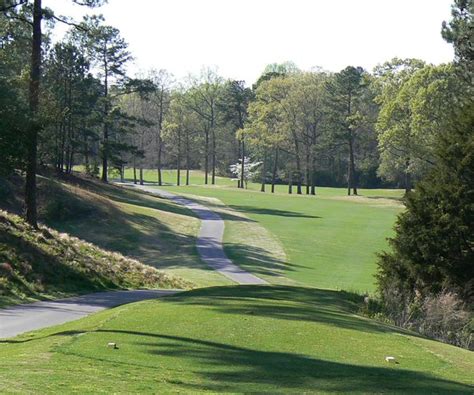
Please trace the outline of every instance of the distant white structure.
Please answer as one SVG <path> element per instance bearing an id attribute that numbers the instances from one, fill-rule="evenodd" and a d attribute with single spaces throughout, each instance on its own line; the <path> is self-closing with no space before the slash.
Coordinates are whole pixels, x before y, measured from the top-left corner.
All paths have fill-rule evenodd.
<path id="1" fill-rule="evenodd" d="M 248 181 L 255 175 L 257 169 L 263 162 L 251 162 L 249 157 L 244 157 L 244 162 L 243 166 L 242 165 L 242 161 L 243 160 L 239 159 L 238 163 L 230 165 L 230 170 L 237 180 L 242 180 L 242 167 L 243 167 L 243 179 L 245 183 L 245 188 L 247 188 Z"/>

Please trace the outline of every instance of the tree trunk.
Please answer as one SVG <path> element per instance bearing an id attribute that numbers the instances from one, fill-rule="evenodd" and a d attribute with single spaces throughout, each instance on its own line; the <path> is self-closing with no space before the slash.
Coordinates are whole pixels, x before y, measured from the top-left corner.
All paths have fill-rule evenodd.
<path id="1" fill-rule="evenodd" d="M 37 144 L 40 127 L 38 120 L 39 94 L 40 80 L 41 52 L 42 32 L 41 34 L 42 7 L 41 0 L 35 0 L 33 7 L 33 26 L 32 45 L 29 88 L 29 107 L 31 115 L 31 121 L 28 132 L 27 151 L 27 158 L 25 192 L 26 218 L 27 222 L 37 229 L 36 185 L 37 159 Z"/>
<path id="2" fill-rule="evenodd" d="M 186 179 L 185 183 L 188 187 L 189 183 L 189 179 L 190 161 L 190 149 L 189 136 L 189 132 L 187 132 L 186 137 Z"/>
<path id="3" fill-rule="evenodd" d="M 273 164 L 272 176 L 271 193 L 274 193 L 275 191 L 275 186 L 276 176 L 278 165 L 279 148 L 277 146 L 275 149 L 274 163 Z"/>
<path id="4" fill-rule="evenodd" d="M 109 107 L 107 102 L 108 98 L 108 66 L 107 61 L 105 61 L 104 68 L 104 99 L 105 97 L 104 106 L 104 120 L 103 131 L 102 154 L 102 175 L 101 180 L 104 182 L 108 182 L 108 148 L 109 150 L 108 144 L 109 136 L 108 123 Z M 105 47 L 105 52 L 107 49 Z M 106 56 L 103 57 L 106 58 Z"/>
<path id="5" fill-rule="evenodd" d="M 297 162 L 297 194 L 301 195 L 302 193 L 302 174 L 300 166 L 299 166 Z M 297 161 L 298 163 L 298 160 Z"/>
<path id="6" fill-rule="evenodd" d="M 61 139 L 61 143 L 59 159 L 59 163 L 58 170 L 61 172 L 65 171 L 64 170 L 64 155 L 66 142 L 65 139 L 65 129 L 64 122 L 61 122 L 60 127 Z"/>
<path id="7" fill-rule="evenodd" d="M 243 189 L 244 187 L 245 160 L 245 143 L 244 138 L 242 135 L 241 150 L 241 172 L 240 183 L 239 187 Z"/>
<path id="8" fill-rule="evenodd" d="M 309 143 L 306 147 L 306 153 L 305 176 L 305 183 L 306 195 L 309 195 L 310 193 L 310 162 Z"/>
<path id="9" fill-rule="evenodd" d="M 208 183 L 208 179 L 209 163 L 209 132 L 206 128 L 205 133 L 205 185 L 209 184 Z"/>
<path id="10" fill-rule="evenodd" d="M 156 143 L 157 141 L 157 165 L 158 185 L 162 187 L 162 139 L 161 135 L 163 120 L 164 111 L 163 106 L 163 100 L 164 92 L 162 88 L 160 96 L 160 110 L 158 124 L 158 129 Z"/>
<path id="11" fill-rule="evenodd" d="M 293 184 L 292 176 L 292 172 L 293 174 L 292 170 L 289 171 L 289 175 L 288 192 L 290 194 L 292 194 L 292 182 Z"/>
<path id="12" fill-rule="evenodd" d="M 316 166 L 315 161 L 314 154 L 315 153 L 311 152 L 311 195 L 316 195 L 315 184 L 316 170 Z"/>
<path id="13" fill-rule="evenodd" d="M 296 163 L 297 181 L 297 194 L 302 194 L 302 175 L 301 166 L 300 153 L 300 149 L 298 139 L 296 133 L 293 133 L 294 142 L 295 150 Z"/>
<path id="14" fill-rule="evenodd" d="M 143 169 L 142 165 L 140 165 L 139 172 L 140 182 L 139 180 L 141 186 L 142 185 L 144 184 L 143 175 Z"/>
<path id="15" fill-rule="evenodd" d="M 137 159 L 133 158 L 133 172 L 134 184 L 137 184 L 137 180 L 136 167 L 136 160 Z"/>
<path id="16" fill-rule="evenodd" d="M 87 136 L 85 136 L 84 141 L 84 160 L 85 164 L 86 172 L 89 172 L 90 167 L 89 158 L 89 150 L 87 140 Z"/>
<path id="17" fill-rule="evenodd" d="M 178 144 L 177 163 L 177 186 L 180 186 L 180 180 L 181 162 L 181 139 L 180 132 L 178 132 Z"/>
<path id="18" fill-rule="evenodd" d="M 265 192 L 265 182 L 266 164 L 266 156 L 264 153 L 263 164 L 262 162 L 261 186 L 261 192 Z"/>
<path id="19" fill-rule="evenodd" d="M 125 171 L 125 167 L 123 164 L 120 169 L 120 179 L 123 184 L 125 181 L 124 175 Z"/>
<path id="20" fill-rule="evenodd" d="M 354 196 L 358 194 L 357 189 L 357 184 L 355 168 L 354 150 L 353 145 L 353 139 L 352 134 L 349 140 L 349 151 L 348 180 L 348 195 L 350 195 L 350 190 L 352 186 Z"/>
<path id="21" fill-rule="evenodd" d="M 108 137 L 109 139 L 108 126 L 107 121 L 105 121 L 103 131 L 103 136 L 102 157 L 102 173 L 101 180 L 104 182 L 108 182 Z"/>
<path id="22" fill-rule="evenodd" d="M 215 132 L 213 127 L 212 134 L 212 173 L 211 184 L 214 185 L 215 185 L 216 168 L 216 137 Z"/>
<path id="23" fill-rule="evenodd" d="M 408 194 L 411 190 L 411 176 L 409 170 L 410 160 L 408 157 L 405 162 L 405 175 L 404 179 L 405 189 L 405 194 Z"/>

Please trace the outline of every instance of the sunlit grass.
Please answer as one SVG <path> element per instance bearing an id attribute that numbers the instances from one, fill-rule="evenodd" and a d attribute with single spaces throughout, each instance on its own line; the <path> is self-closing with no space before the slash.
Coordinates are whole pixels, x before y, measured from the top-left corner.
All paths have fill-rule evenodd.
<path id="1" fill-rule="evenodd" d="M 474 353 L 419 337 L 353 314 L 355 296 L 339 292 L 290 287 L 239 286 L 208 288 L 160 300 L 137 303 L 106 311 L 82 320 L 13 339 L 8 343 L 0 343 L 0 380 L 6 392 L 43 393 L 75 392 L 80 393 L 145 393 L 194 392 L 275 393 L 280 392 L 315 393 L 472 393 Z M 394 356 L 399 364 L 388 364 L 385 360 L 386 355 Z M 117 343 L 118 349 L 107 348 L 109 342 Z"/>

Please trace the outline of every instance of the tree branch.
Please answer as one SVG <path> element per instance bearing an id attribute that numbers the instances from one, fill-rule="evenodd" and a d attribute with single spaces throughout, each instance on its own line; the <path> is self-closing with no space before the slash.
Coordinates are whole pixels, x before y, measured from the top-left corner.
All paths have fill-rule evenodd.
<path id="1" fill-rule="evenodd" d="M 53 14 L 49 16 L 51 17 L 51 18 L 57 21 L 76 28 L 79 30 L 86 32 L 88 31 L 88 29 L 84 27 L 84 26 L 70 21 L 63 17 L 59 17 Z"/>
<path id="2" fill-rule="evenodd" d="M 4 12 L 14 8 L 20 5 L 26 4 L 27 0 L 20 0 L 20 2 L 16 3 L 6 6 L 2 6 L 0 9 L 1 12 Z"/>

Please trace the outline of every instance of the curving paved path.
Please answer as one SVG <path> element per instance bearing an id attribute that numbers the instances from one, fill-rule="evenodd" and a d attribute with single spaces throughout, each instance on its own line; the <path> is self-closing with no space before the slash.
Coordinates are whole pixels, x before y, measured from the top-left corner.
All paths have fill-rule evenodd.
<path id="1" fill-rule="evenodd" d="M 19 305 L 4 309 L 0 309 L 0 338 L 7 338 L 16 336 L 22 333 L 75 320 L 96 312 L 113 307 L 142 300 L 151 299 L 179 292 L 175 290 L 135 290 L 133 291 L 124 291 L 102 292 L 53 301 L 48 301 Z M 218 272 L 239 284 L 267 284 L 266 281 L 242 269 L 233 263 L 225 254 L 222 244 L 225 224 L 221 217 L 216 213 L 204 206 L 166 191 L 147 186 L 135 185 L 131 184 L 137 189 L 169 199 L 194 211 L 201 220 L 201 226 L 197 240 L 197 248 L 202 260 Z"/>
<path id="2" fill-rule="evenodd" d="M 197 248 L 201 259 L 218 272 L 239 284 L 267 284 L 266 281 L 242 269 L 236 265 L 226 256 L 222 245 L 225 225 L 224 221 L 219 215 L 208 208 L 202 205 L 166 191 L 145 185 L 125 184 L 120 185 L 134 186 L 133 187 L 158 196 L 169 199 L 190 209 L 197 214 L 201 221 L 201 226 L 197 240 Z"/>
<path id="3" fill-rule="evenodd" d="M 151 299 L 180 292 L 176 290 L 134 290 L 132 291 L 121 291 L 101 292 L 53 301 L 45 301 L 19 305 L 4 309 L 0 309 L 0 338 L 7 338 L 16 336 L 22 333 L 75 320 L 96 312 L 124 304 L 149 299 Z"/>

